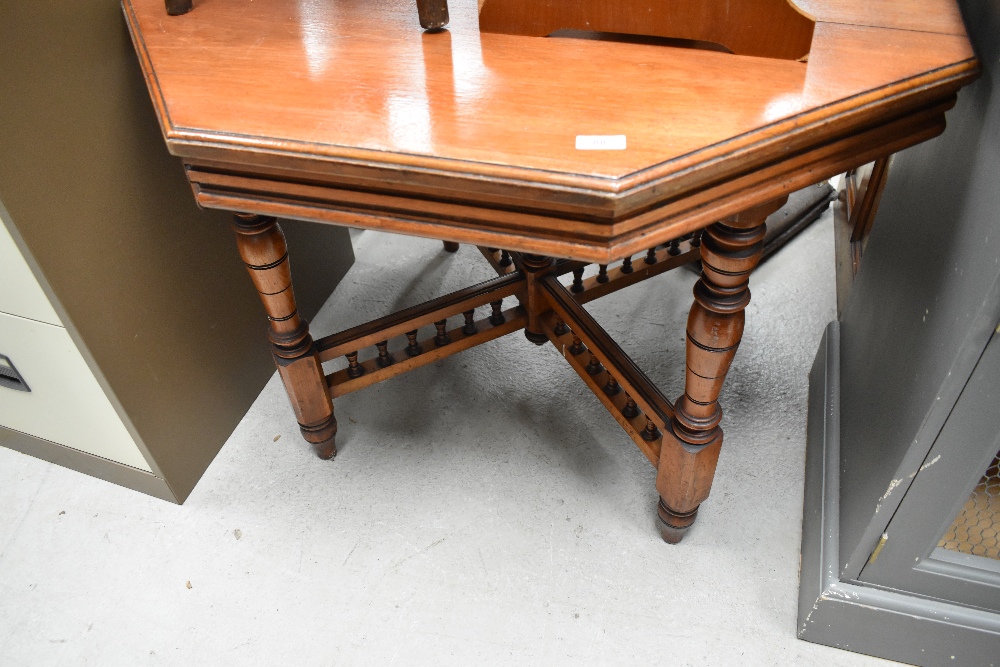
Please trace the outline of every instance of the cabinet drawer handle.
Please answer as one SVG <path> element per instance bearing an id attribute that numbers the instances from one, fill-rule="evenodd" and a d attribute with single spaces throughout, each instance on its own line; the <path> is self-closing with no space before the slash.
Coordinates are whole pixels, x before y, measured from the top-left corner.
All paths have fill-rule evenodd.
<path id="1" fill-rule="evenodd" d="M 19 391 L 29 392 L 31 391 L 24 379 L 7 356 L 0 354 L 0 387 L 4 387 Z"/>

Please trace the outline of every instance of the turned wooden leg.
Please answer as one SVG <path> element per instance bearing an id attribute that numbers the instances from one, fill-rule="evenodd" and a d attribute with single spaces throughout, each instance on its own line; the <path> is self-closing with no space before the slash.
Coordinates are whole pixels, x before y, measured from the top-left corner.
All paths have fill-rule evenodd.
<path id="1" fill-rule="evenodd" d="M 544 331 L 539 320 L 547 308 L 547 303 L 541 295 L 538 280 L 546 275 L 553 264 L 553 258 L 539 255 L 525 254 L 521 256 L 526 280 L 526 286 L 527 324 L 524 330 L 526 338 L 537 345 L 542 345 L 548 341 L 548 336 Z"/>
<path id="2" fill-rule="evenodd" d="M 749 277 L 760 259 L 765 231 L 765 219 L 784 204 L 784 197 L 721 221 L 709 227 L 701 238 L 702 276 L 693 289 L 695 300 L 690 312 L 687 327 L 685 391 L 674 406 L 675 414 L 663 439 L 658 467 L 657 488 L 659 493 L 658 522 L 663 539 L 671 544 L 679 542 L 695 520 L 699 506 L 708 497 L 724 436 L 720 427 L 722 412 L 717 399 L 741 339 L 744 326 L 744 310 L 750 300 Z"/>
<path id="3" fill-rule="evenodd" d="M 269 337 L 274 358 L 303 435 L 313 446 L 320 458 L 329 459 L 336 455 L 335 438 L 337 428 L 330 393 L 315 345 L 310 335 L 307 322 L 297 313 L 284 235 L 274 217 L 243 214 L 235 214 L 233 223 L 239 251 L 262 301 L 269 320 Z"/>
<path id="4" fill-rule="evenodd" d="M 456 242 L 444 241 L 443 244 L 445 252 L 454 253 L 459 250 L 460 244 Z"/>
<path id="5" fill-rule="evenodd" d="M 165 0 L 166 13 L 171 16 L 184 15 L 193 9 L 192 0 Z"/>

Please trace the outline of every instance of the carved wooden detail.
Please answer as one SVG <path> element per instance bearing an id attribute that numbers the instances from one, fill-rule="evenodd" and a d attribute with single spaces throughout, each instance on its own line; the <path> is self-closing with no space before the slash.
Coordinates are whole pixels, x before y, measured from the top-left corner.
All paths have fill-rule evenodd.
<path id="1" fill-rule="evenodd" d="M 298 315 L 292 284 L 285 238 L 275 218 L 266 216 L 236 214 L 233 219 L 239 253 L 259 294 L 269 321 L 268 335 L 272 345 L 272 353 L 290 399 L 304 438 L 311 443 L 321 458 L 328 459 L 336 455 L 335 438 L 337 427 L 330 394 L 325 381 L 317 348 L 309 332 L 308 324 Z"/>
<path id="2" fill-rule="evenodd" d="M 786 198 L 781 198 L 727 218 L 709 227 L 701 239 L 702 276 L 694 288 L 695 301 L 689 315 L 687 331 L 685 392 L 674 405 L 674 414 L 670 424 L 670 437 L 665 440 L 656 484 L 661 496 L 658 511 L 662 536 L 669 542 L 678 542 L 694 520 L 699 506 L 708 495 L 723 437 L 719 427 L 722 417 L 718 396 L 741 339 L 745 321 L 744 310 L 750 301 L 749 278 L 762 253 L 766 217 L 781 207 Z M 689 471 L 689 474 L 677 474 L 677 470 Z"/>

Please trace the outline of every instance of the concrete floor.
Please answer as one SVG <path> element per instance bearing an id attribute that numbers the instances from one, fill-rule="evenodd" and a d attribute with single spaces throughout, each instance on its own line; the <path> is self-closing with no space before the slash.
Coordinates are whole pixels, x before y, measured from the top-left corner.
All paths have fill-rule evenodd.
<path id="1" fill-rule="evenodd" d="M 681 546 L 664 545 L 655 528 L 654 470 L 552 347 L 535 348 L 519 333 L 337 401 L 340 452 L 334 462 L 320 462 L 298 436 L 295 420 L 277 378 L 272 379 L 184 506 L 176 506 L 0 448 L 0 665 L 650 665 L 861 665 L 885 662 L 796 640 L 795 636 L 808 370 L 826 323 L 835 317 L 832 234 L 829 213 L 756 272 L 745 337 L 723 394 L 726 438 L 712 495 Z M 445 255 L 439 243 L 366 232 L 356 236 L 357 263 L 313 326 L 321 335 L 492 275 L 473 247 Z M 682 391 L 684 324 L 695 276 L 677 270 L 587 307 L 671 398 Z"/>

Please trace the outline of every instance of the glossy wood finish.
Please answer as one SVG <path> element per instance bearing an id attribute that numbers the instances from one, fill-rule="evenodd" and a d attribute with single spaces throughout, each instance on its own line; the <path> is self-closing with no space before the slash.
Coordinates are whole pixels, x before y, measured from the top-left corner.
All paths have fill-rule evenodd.
<path id="1" fill-rule="evenodd" d="M 414 30 L 411 5 L 399 0 L 374 4 L 355 0 L 298 2 L 290 12 L 286 0 L 206 3 L 190 14 L 167 21 L 154 0 L 125 0 L 125 7 L 170 149 L 189 163 L 198 201 L 205 206 L 312 219 L 605 263 L 645 249 L 940 132 L 954 92 L 975 74 L 976 64 L 965 36 L 855 25 L 836 15 L 838 3 L 829 2 L 825 21 L 816 24 L 808 63 L 648 45 L 481 34 L 474 0 L 452 0 L 450 30 L 430 35 Z M 629 148 L 623 151 L 577 151 L 573 140 L 580 134 L 626 134 Z M 952 0 L 921 0 L 929 11 Z M 844 62 L 867 63 L 845 71 Z"/>
<path id="2" fill-rule="evenodd" d="M 247 214 L 236 214 L 234 218 L 233 227 L 237 235 L 237 247 L 263 303 L 269 322 L 268 336 L 272 344 L 272 353 L 293 407 L 303 436 L 314 447 L 321 458 L 328 459 L 336 455 L 335 438 L 337 423 L 333 414 L 332 402 L 323 373 L 319 355 L 304 319 L 299 316 L 292 286 L 287 250 L 283 233 L 274 218 Z"/>
<path id="3" fill-rule="evenodd" d="M 744 311 L 750 300 L 749 279 L 762 254 L 766 217 L 784 205 L 784 197 L 722 220 L 707 229 L 701 244 L 702 277 L 694 287 L 695 300 L 689 315 L 687 330 L 685 391 L 674 405 L 674 412 L 658 469 L 657 486 L 660 496 L 658 512 L 662 537 L 669 542 L 678 542 L 694 521 L 700 504 L 708 497 L 723 438 L 721 427 L 722 411 L 717 399 L 741 340 L 745 321 Z"/>
<path id="4" fill-rule="evenodd" d="M 165 21 L 155 0 L 124 0 L 124 8 L 168 145 L 183 161 L 200 205 L 255 214 L 237 224 L 241 248 L 272 321 L 272 339 L 285 383 L 307 439 L 334 452 L 332 399 L 523 328 L 532 343 L 552 342 L 658 471 L 660 529 L 667 542 L 681 539 L 709 492 L 722 441 L 719 392 L 742 337 L 750 273 L 760 258 L 765 219 L 792 191 L 939 134 L 957 90 L 976 75 L 977 66 L 964 32 L 909 30 L 898 16 L 866 25 L 852 0 L 811 1 L 809 10 L 822 17 L 815 25 L 778 1 L 756 0 L 731 11 L 761 18 L 765 6 L 812 30 L 808 44 L 799 29 L 710 21 L 714 36 L 743 26 L 736 44 L 767 44 L 785 59 L 656 45 L 480 32 L 479 2 L 451 0 L 449 30 L 419 33 L 406 0 L 253 0 L 208 2 L 187 16 Z M 499 277 L 315 341 L 296 319 L 280 237 L 269 216 L 281 216 L 437 238 L 453 253 L 458 243 L 475 244 Z M 685 393 L 674 406 L 581 305 L 699 258 L 704 268 L 688 320 Z M 536 2 L 531 11 L 543 16 L 598 12 L 606 29 L 631 31 L 644 21 L 600 9 L 606 5 L 580 0 L 552 8 Z M 577 135 L 622 135 L 627 137 L 626 150 L 576 150 Z M 945 29 L 951 0 L 908 0 L 905 4 Z M 659 25 L 692 25 L 689 7 L 664 7 Z M 515 7 L 513 0 L 485 0 L 483 22 L 504 7 Z M 346 366 L 324 377 L 320 363 L 346 357 Z M 525 3 L 506 23 L 530 22 Z M 599 264 L 597 275 L 584 279 L 587 263 Z M 634 11 L 643 3 L 630 0 L 617 6 Z M 785 42 L 767 31 L 787 33 Z"/>
<path id="5" fill-rule="evenodd" d="M 591 31 L 660 37 L 715 43 L 739 54 L 793 60 L 801 59 L 809 52 L 814 22 L 797 11 L 785 0 L 746 0 L 734 3 L 727 0 L 690 0 L 686 2 L 656 2 L 652 0 L 567 0 L 543 3 L 532 0 L 484 0 L 480 3 L 479 26 L 482 32 L 544 37 L 561 30 Z"/>

